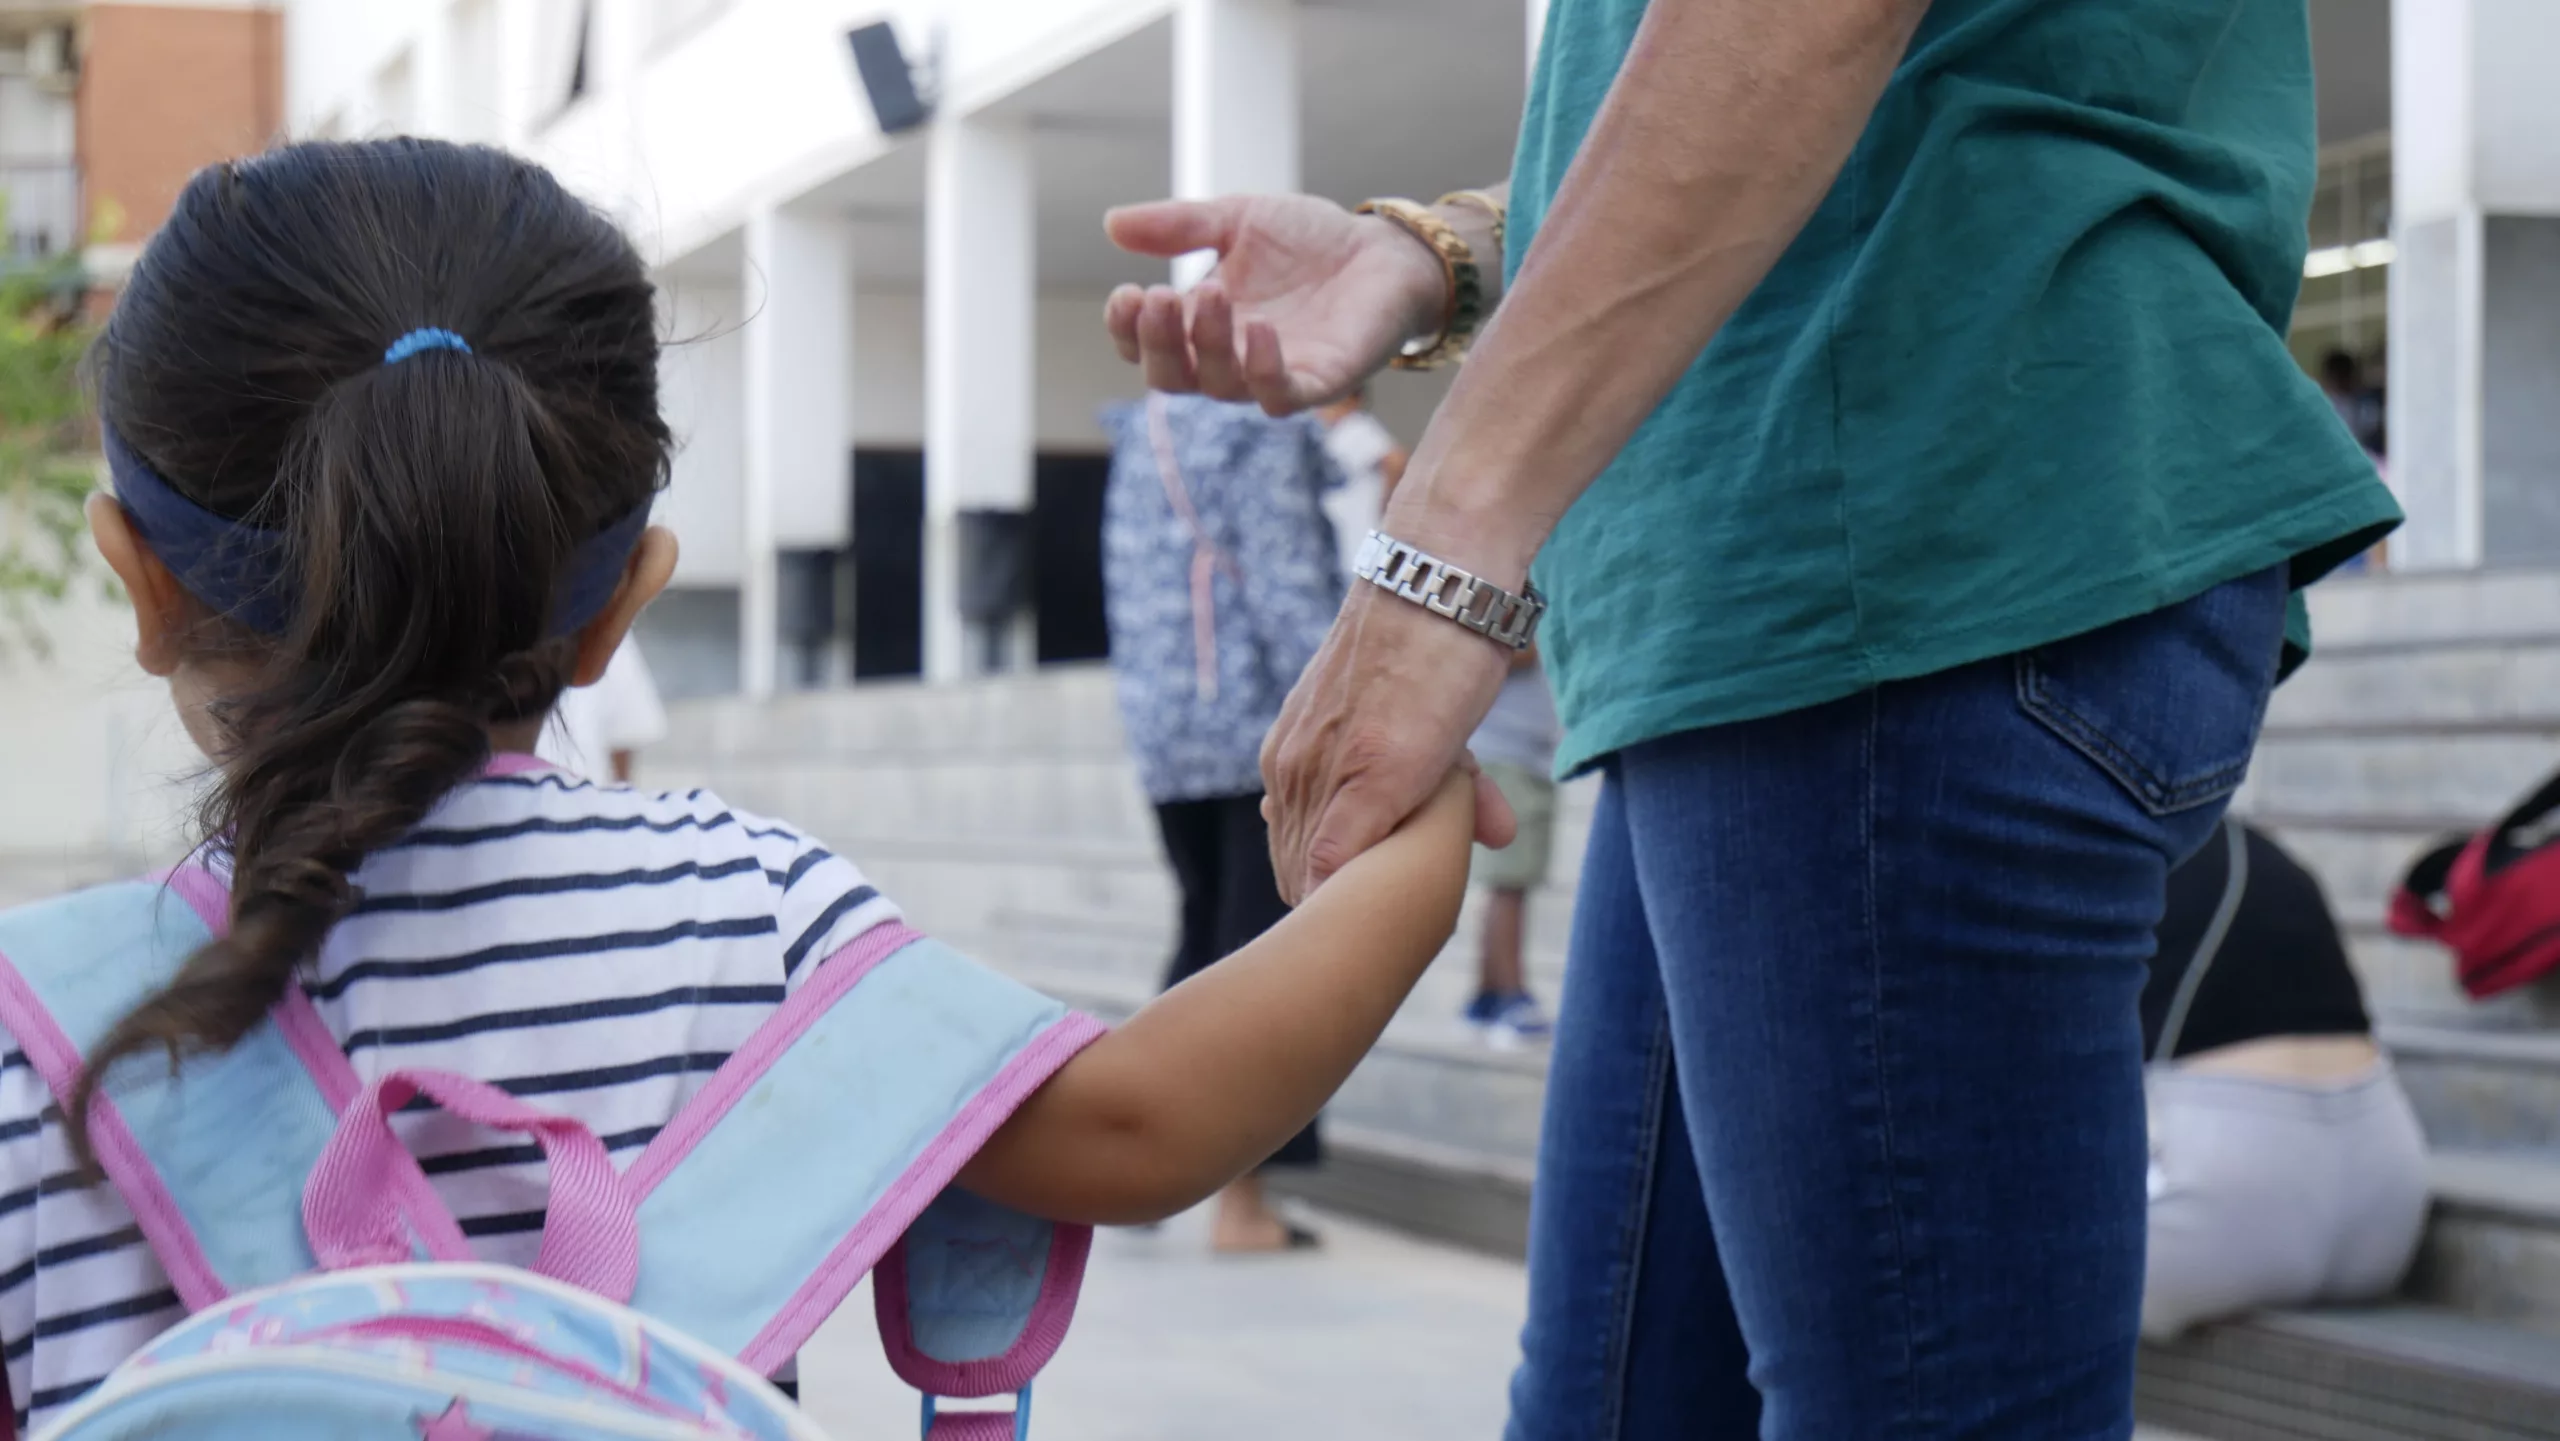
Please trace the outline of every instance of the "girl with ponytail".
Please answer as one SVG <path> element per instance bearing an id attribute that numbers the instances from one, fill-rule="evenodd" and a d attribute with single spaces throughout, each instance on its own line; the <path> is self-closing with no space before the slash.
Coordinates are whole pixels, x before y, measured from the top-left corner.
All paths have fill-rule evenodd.
<path id="1" fill-rule="evenodd" d="M 135 1096 L 282 1033 L 344 1111 L 393 1073 L 475 1081 L 592 1135 L 636 1191 L 691 1101 L 764 1046 L 763 1026 L 812 986 L 843 988 L 887 955 L 993 1005 L 1050 1004 L 917 939 L 852 864 L 783 823 L 745 814 L 704 791 L 663 795 L 596 783 L 534 760 L 535 736 L 565 687 L 594 682 L 675 565 L 676 538 L 647 519 L 668 472 L 652 281 L 628 240 L 541 169 L 492 149 L 403 140 L 297 145 L 197 174 L 139 261 L 97 346 L 92 367 L 114 490 L 89 506 L 96 545 L 133 604 L 139 664 L 162 679 L 212 771 L 197 855 L 156 889 L 155 937 L 182 900 L 202 921 L 161 963 L 78 896 L 0 917 L 0 1342 L 17 1425 L 42 1424 L 205 1296 L 200 1256 L 172 1243 L 167 1197 L 131 1174 Z M 1307 1121 L 1366 1049 L 1454 924 L 1472 829 L 1468 785 L 1455 779 L 1432 809 L 1337 877 L 1275 931 L 1114 1030 L 1058 1018 L 1044 1066 L 921 1180 L 1058 1223 L 1140 1223 L 1183 1209 L 1248 1171 Z M 439 1203 L 480 1260 L 545 1263 L 546 1152 L 511 1130 L 393 1101 L 389 1128 L 418 1164 Z M 48 999 L 25 948 L 81 924 L 78 967 L 127 986 L 132 1001 L 85 1020 Z M 808 1156 L 868 1142 L 852 1095 L 843 1133 L 796 1136 Z M 258 1096 L 239 1099 L 240 1147 L 267 1144 Z"/>

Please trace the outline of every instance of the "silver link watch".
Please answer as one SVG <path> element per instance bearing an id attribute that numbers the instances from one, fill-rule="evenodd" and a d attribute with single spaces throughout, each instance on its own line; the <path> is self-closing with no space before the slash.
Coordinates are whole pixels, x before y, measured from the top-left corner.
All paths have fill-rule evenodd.
<path id="1" fill-rule="evenodd" d="M 1516 594 L 1373 528 L 1356 554 L 1352 575 L 1468 628 L 1513 651 L 1526 650 L 1534 643 L 1536 629 L 1547 604 L 1533 584 Z"/>

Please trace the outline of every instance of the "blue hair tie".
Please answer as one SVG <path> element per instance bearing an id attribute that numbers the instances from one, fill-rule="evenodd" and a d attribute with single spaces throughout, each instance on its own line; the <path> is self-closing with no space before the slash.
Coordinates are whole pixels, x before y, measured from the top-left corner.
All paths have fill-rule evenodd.
<path id="1" fill-rule="evenodd" d="M 425 327 L 410 331 L 393 342 L 384 352 L 383 363 L 387 365 L 400 362 L 424 351 L 444 348 L 471 354 L 472 348 L 463 337 L 449 329 Z"/>

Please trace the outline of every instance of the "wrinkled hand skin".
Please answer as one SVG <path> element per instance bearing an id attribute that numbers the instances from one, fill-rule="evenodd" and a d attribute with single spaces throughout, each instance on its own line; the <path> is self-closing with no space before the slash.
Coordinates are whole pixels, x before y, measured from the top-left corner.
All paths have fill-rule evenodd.
<path id="1" fill-rule="evenodd" d="M 1474 766 L 1464 747 L 1510 670 L 1507 653 L 1482 637 L 1388 593 L 1357 584 L 1331 634 L 1292 692 L 1263 747 L 1264 813 L 1282 896 L 1296 905 L 1344 864 L 1381 839 L 1428 800 L 1453 765 Z M 1517 828 L 1510 808 L 1490 779 L 1477 773 L 1477 839 L 1492 846 L 1508 845 Z"/>

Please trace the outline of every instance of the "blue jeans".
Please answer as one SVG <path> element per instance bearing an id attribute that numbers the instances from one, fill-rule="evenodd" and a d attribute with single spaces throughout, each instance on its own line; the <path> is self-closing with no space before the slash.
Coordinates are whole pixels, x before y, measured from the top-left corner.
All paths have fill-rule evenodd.
<path id="1" fill-rule="evenodd" d="M 2152 614 L 2025 654 L 1900 683 L 1786 716 L 1676 735 L 1626 749 L 1610 762 L 1581 884 L 1533 1206 L 1529 1310 L 1510 1441 L 2117 1441 L 2130 1435 L 2134 1354 L 2143 1283 L 2145 1141 L 2138 1001 L 2171 866 L 2204 841 L 2245 772 L 2279 660 L 2286 584 L 2279 568 Z"/>

